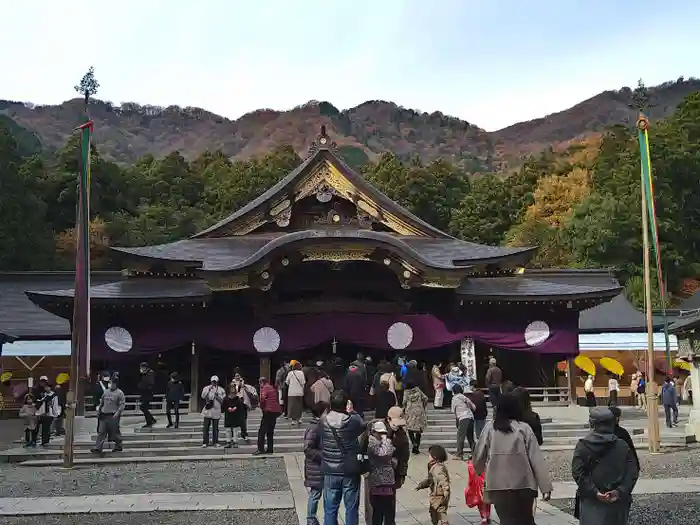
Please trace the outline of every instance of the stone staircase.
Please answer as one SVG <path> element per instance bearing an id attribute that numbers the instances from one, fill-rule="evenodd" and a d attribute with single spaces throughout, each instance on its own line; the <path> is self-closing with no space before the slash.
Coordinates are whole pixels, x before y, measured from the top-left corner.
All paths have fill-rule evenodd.
<path id="1" fill-rule="evenodd" d="M 249 415 L 250 443 L 239 441 L 239 447 L 229 449 L 212 447 L 202 448 L 202 421 L 199 415 L 187 415 L 182 418 L 179 429 L 167 429 L 161 421 L 154 428 L 144 429 L 133 420 L 122 425 L 124 451 L 116 453 L 107 452 L 101 457 L 90 452 L 94 443 L 95 433 L 76 436 L 75 447 L 76 464 L 87 464 L 199 460 L 224 460 L 251 454 L 256 450 L 256 440 L 261 414 L 258 410 Z M 543 418 L 544 451 L 573 450 L 578 440 L 587 433 L 587 424 L 568 420 L 555 421 Z M 47 448 L 29 449 L 20 447 L 0 452 L 0 461 L 17 463 L 28 466 L 60 465 L 62 461 L 63 440 L 54 438 Z M 428 414 L 428 427 L 423 436 L 421 447 L 424 452 L 432 444 L 442 445 L 450 452 L 454 452 L 456 433 L 453 415 L 447 410 L 430 410 Z M 303 437 L 307 424 L 297 427 L 287 420 L 280 417 L 275 433 L 275 454 L 303 452 Z M 638 423 L 636 427 L 628 427 L 636 444 L 642 447 L 646 446 L 645 431 Z M 662 440 L 664 446 L 685 446 L 685 439 L 681 436 L 668 436 Z M 220 441 L 224 441 L 226 435 L 221 428 Z M 104 449 L 111 450 L 111 443 Z M 367 420 L 373 416 L 368 413 Z"/>

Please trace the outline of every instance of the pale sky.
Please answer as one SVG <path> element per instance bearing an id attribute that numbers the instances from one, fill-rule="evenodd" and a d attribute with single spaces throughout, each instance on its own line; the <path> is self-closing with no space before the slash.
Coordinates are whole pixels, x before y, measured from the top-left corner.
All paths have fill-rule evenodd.
<path id="1" fill-rule="evenodd" d="M 641 76 L 649 86 L 684 76 L 700 76 L 699 0 L 328 0 L 142 0 L 138 1 L 0 0 L 0 99 L 29 101 L 38 104 L 55 104 L 76 96 L 73 87 L 91 64 L 101 85 L 97 98 L 118 103 L 128 101 L 158 105 L 197 106 L 233 119 L 259 108 L 289 109 L 312 99 L 329 101 L 342 110 L 369 100 L 387 100 L 421 111 L 439 110 L 490 130 L 562 110 L 604 90 L 634 85 Z"/>

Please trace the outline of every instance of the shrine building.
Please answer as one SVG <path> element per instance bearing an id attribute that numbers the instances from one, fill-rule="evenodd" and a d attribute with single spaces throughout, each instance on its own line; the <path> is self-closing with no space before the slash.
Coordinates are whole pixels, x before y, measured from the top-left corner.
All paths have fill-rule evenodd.
<path id="1" fill-rule="evenodd" d="M 461 350 L 467 349 L 475 377 L 482 383 L 489 356 L 495 356 L 509 379 L 531 387 L 553 382 L 557 362 L 579 353 L 579 312 L 613 299 L 622 291 L 617 281 L 607 270 L 526 270 L 536 248 L 489 246 L 459 240 L 421 220 L 377 190 L 335 155 L 335 146 L 322 128 L 306 160 L 269 190 L 217 223 L 190 238 L 155 246 L 111 248 L 125 270 L 110 281 L 91 286 L 91 370 L 119 369 L 123 377 L 138 373 L 138 362 L 145 361 L 179 372 L 191 390 L 197 392 L 214 372 L 225 382 L 239 366 L 248 376 L 271 375 L 283 359 L 313 360 L 339 357 L 348 362 L 359 351 L 379 359 L 400 355 L 431 363 L 459 360 Z M 28 297 L 39 307 L 67 320 L 72 316 L 73 288 L 26 291 Z"/>

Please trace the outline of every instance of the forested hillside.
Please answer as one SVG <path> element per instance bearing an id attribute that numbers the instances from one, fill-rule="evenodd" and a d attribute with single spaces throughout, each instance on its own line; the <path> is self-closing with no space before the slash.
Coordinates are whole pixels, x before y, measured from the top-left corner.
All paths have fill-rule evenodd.
<path id="1" fill-rule="evenodd" d="M 435 111 L 430 113 L 403 107 L 393 102 L 374 100 L 343 110 L 325 101 L 310 101 L 287 111 L 260 108 L 233 121 L 197 107 L 159 106 L 129 102 L 118 104 L 91 98 L 90 113 L 95 123 L 95 138 L 103 158 L 128 166 L 149 153 L 159 158 L 177 150 L 190 162 L 206 151 L 220 150 L 228 156 L 243 160 L 264 154 L 277 147 L 290 144 L 297 153 L 304 154 L 321 125 L 326 125 L 346 161 L 353 166 L 360 166 L 386 152 L 394 153 L 403 160 L 418 156 L 425 161 L 444 159 L 471 173 L 502 172 L 520 166 L 524 156 L 538 153 L 550 147 L 557 151 L 565 149 L 570 142 L 595 137 L 611 125 L 622 124 L 633 126 L 636 116 L 632 102 L 634 91 L 627 86 L 618 90 L 605 91 L 568 109 L 530 121 L 518 123 L 495 132 L 485 132 L 479 125 Z M 24 148 L 54 151 L 62 148 L 74 126 L 81 121 L 83 101 L 74 98 L 59 105 L 35 105 L 29 102 L 0 100 L 0 119 L 22 134 L 20 142 Z M 700 80 L 680 78 L 648 89 L 650 97 L 650 119 L 655 120 L 667 117 L 688 94 L 700 90 Z"/>
<path id="2" fill-rule="evenodd" d="M 511 176 L 487 175 L 471 176 L 465 168 L 443 159 L 422 162 L 417 156 L 408 161 L 385 152 L 363 167 L 364 175 L 381 190 L 424 219 L 462 239 L 488 244 L 537 245 L 541 248 L 533 264 L 543 267 L 615 267 L 635 303 L 641 299 L 639 281 L 641 257 L 639 159 L 636 138 L 627 126 L 613 126 L 598 142 L 578 143 L 559 153 L 549 151 L 529 159 Z M 158 159 L 148 154 L 126 167 L 104 159 L 98 140 L 92 152 L 92 253 L 94 268 L 112 268 L 107 246 L 156 244 L 183 238 L 211 224 L 261 193 L 302 161 L 293 147 L 283 146 L 246 160 L 232 160 L 222 151 L 206 152 L 189 161 L 176 151 Z M 74 267 L 76 180 L 79 150 L 76 135 L 54 153 L 36 153 L 22 131 L 0 118 L 0 271 L 66 269 Z M 664 267 L 671 289 L 677 294 L 694 290 L 700 271 L 700 193 L 697 189 L 700 172 L 700 92 L 688 96 L 668 119 L 651 123 L 650 135 Z"/>

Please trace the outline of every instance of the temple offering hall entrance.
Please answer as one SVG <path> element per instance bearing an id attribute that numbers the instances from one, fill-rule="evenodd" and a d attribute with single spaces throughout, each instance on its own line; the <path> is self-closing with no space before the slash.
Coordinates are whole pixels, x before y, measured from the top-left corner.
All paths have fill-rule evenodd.
<path id="1" fill-rule="evenodd" d="M 504 379 L 512 382 L 516 385 L 526 387 L 556 387 L 556 366 L 558 361 L 566 358 L 556 354 L 540 354 L 526 351 L 508 350 L 496 348 L 486 348 L 484 352 L 477 352 L 479 380 L 481 385 L 488 366 L 489 357 L 494 357 L 503 372 Z"/>
<path id="2" fill-rule="evenodd" d="M 198 348 L 197 352 L 199 356 L 199 385 L 200 391 L 205 386 L 209 384 L 211 376 L 215 375 L 219 377 L 219 384 L 225 388 L 230 382 L 237 371 L 239 372 L 247 383 L 256 386 L 260 375 L 260 354 L 256 353 L 248 353 L 229 351 L 224 351 L 211 348 Z"/>
<path id="3" fill-rule="evenodd" d="M 96 359 L 91 362 L 92 373 L 91 384 L 95 383 L 97 375 L 103 371 L 107 371 L 111 373 L 118 373 L 120 387 L 127 395 L 139 393 L 138 386 L 140 378 L 139 366 L 141 362 L 147 362 L 155 374 L 154 393 L 164 393 L 171 372 L 178 372 L 180 379 L 184 383 L 186 392 L 190 391 L 191 345 L 185 345 L 180 347 L 156 354 L 136 355 L 119 355 L 111 359 Z"/>

